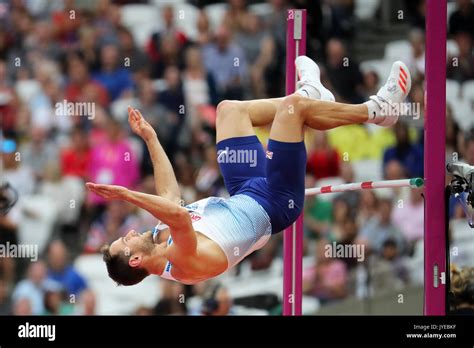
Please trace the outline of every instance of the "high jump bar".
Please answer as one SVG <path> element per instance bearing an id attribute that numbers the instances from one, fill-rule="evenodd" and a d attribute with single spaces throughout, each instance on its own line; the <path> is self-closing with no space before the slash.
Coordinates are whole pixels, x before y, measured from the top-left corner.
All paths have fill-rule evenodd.
<path id="1" fill-rule="evenodd" d="M 334 185 L 311 188 L 305 190 L 305 196 L 310 196 L 319 194 L 332 193 L 336 193 L 350 191 L 356 191 L 366 189 L 389 188 L 407 187 L 414 188 L 419 188 L 424 186 L 424 180 L 421 178 L 412 178 L 410 179 L 393 180 L 377 181 L 370 181 L 355 183 L 350 183 L 338 185 Z"/>

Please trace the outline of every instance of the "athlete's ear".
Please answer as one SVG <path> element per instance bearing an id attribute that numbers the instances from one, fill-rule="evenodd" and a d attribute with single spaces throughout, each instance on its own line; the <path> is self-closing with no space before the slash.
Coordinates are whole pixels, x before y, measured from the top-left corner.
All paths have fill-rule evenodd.
<path id="1" fill-rule="evenodd" d="M 129 260 L 129 265 L 132 267 L 137 267 L 141 264 L 142 260 L 142 255 L 135 254 L 131 256 Z"/>

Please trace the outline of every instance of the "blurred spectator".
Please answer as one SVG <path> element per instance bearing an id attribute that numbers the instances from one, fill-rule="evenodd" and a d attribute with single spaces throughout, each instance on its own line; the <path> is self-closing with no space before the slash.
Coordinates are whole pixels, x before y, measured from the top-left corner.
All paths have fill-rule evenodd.
<path id="1" fill-rule="evenodd" d="M 416 241 L 423 239 L 424 231 L 424 209 L 423 188 L 410 188 L 409 197 L 407 200 L 401 200 L 394 205 L 392 216 L 392 221 L 400 230 L 409 244 L 409 247 L 412 248 Z"/>
<path id="2" fill-rule="evenodd" d="M 345 201 L 348 205 L 351 212 L 357 211 L 361 193 L 361 191 L 347 191 L 337 195 L 337 198 Z M 355 180 L 355 175 L 352 163 L 347 161 L 343 161 L 340 166 L 340 176 L 344 183 L 353 183 Z"/>
<path id="3" fill-rule="evenodd" d="M 87 288 L 86 280 L 77 272 L 74 266 L 70 264 L 68 252 L 63 242 L 59 240 L 54 240 L 49 244 L 47 253 L 48 273 L 48 279 L 56 281 L 60 283 L 68 296 L 72 295 L 79 296 L 80 293 Z"/>
<path id="4" fill-rule="evenodd" d="M 455 40 L 459 49 L 459 52 L 456 57 L 450 57 L 447 62 L 447 71 L 446 75 L 448 79 L 453 79 L 461 83 L 470 80 L 474 79 L 474 57 L 472 53 L 473 49 L 473 37 L 468 33 L 460 31 L 454 37 Z"/>
<path id="5" fill-rule="evenodd" d="M 153 309 L 143 306 L 139 306 L 135 311 L 134 315 L 141 316 L 149 316 L 154 314 L 153 311 Z"/>
<path id="6" fill-rule="evenodd" d="M 96 309 L 97 305 L 96 300 L 97 302 L 96 296 L 93 291 L 89 289 L 84 289 L 81 293 L 79 297 L 79 300 L 76 305 L 74 314 L 79 315 L 84 315 L 88 316 L 93 315 L 97 315 L 97 311 Z"/>
<path id="7" fill-rule="evenodd" d="M 354 33 L 355 20 L 354 13 L 355 7 L 354 0 L 341 0 L 339 1 L 329 1 L 327 2 L 329 6 L 331 18 L 330 17 L 331 22 L 329 35 L 334 37 L 343 38 L 349 38 L 353 37 Z"/>
<path id="8" fill-rule="evenodd" d="M 264 30 L 263 23 L 261 19 L 256 15 L 250 13 L 246 15 L 246 20 L 243 24 L 242 30 L 237 33 L 236 38 L 236 43 L 243 49 L 249 68 L 252 96 L 257 99 L 268 98 L 267 86 L 272 84 L 274 74 L 278 68 L 275 59 L 275 42 L 271 35 Z"/>
<path id="9" fill-rule="evenodd" d="M 57 117 L 62 116 L 55 107 L 56 103 L 61 102 L 64 100 L 61 84 L 62 77 L 61 77 L 58 64 L 52 61 L 46 60 L 41 60 L 34 63 L 34 80 L 33 84 L 40 88 L 34 88 L 35 93 L 27 99 L 31 113 L 30 127 L 35 127 L 42 128 L 48 131 L 57 126 L 61 130 L 67 130 L 70 126 L 70 118 L 66 117 Z M 17 82 L 17 88 L 21 88 Z"/>
<path id="10" fill-rule="evenodd" d="M 84 252 L 89 253 L 97 253 L 103 245 L 111 242 L 118 238 L 124 236 L 131 230 L 138 230 L 139 226 L 139 220 L 136 215 L 130 213 L 131 207 L 129 204 L 123 201 L 113 201 L 107 205 L 104 212 L 96 219 L 92 223 L 85 242 Z"/>
<path id="11" fill-rule="evenodd" d="M 363 78 L 358 64 L 352 57 L 348 57 L 346 48 L 342 41 L 333 38 L 328 41 L 326 48 L 327 60 L 326 69 L 332 89 L 330 88 L 335 94 L 337 101 L 351 103 L 360 103 L 364 101 L 362 97 L 358 92 L 363 82 Z"/>
<path id="12" fill-rule="evenodd" d="M 286 45 L 286 33 L 287 11 L 287 7 L 286 0 L 268 0 L 272 8 L 271 12 L 265 16 L 263 18 L 267 31 L 272 34 L 276 42 L 277 48 L 279 50 L 283 50 Z"/>
<path id="13" fill-rule="evenodd" d="M 377 213 L 378 207 L 378 198 L 373 190 L 361 190 L 360 195 L 359 203 L 357 209 L 358 212 L 357 219 L 359 226 L 364 227 L 367 222 L 374 218 Z"/>
<path id="14" fill-rule="evenodd" d="M 426 4 L 426 0 L 405 0 L 405 4 L 407 11 L 407 17 L 410 24 L 415 27 L 420 29 L 424 29 L 425 27 Z"/>
<path id="15" fill-rule="evenodd" d="M 2 174 L 4 182 L 8 183 L 18 195 L 20 201 L 5 215 L 0 213 L 0 244 L 17 244 L 18 240 L 17 231 L 22 218 L 27 211 L 21 208 L 21 202 L 24 197 L 33 194 L 35 187 L 34 175 L 32 171 L 22 159 L 20 152 L 17 151 L 17 143 L 12 139 L 3 139 L 0 145 L 0 149 L 2 157 L 1 159 L 3 163 Z M 9 284 L 15 279 L 16 259 L 8 257 L 0 257 L 0 267 L 4 280 Z"/>
<path id="16" fill-rule="evenodd" d="M 212 289 L 209 295 L 203 301 L 201 310 L 201 314 L 205 316 L 224 316 L 233 314 L 232 307 L 233 302 L 228 289 L 222 285 L 218 283 Z"/>
<path id="17" fill-rule="evenodd" d="M 39 260 L 30 264 L 28 269 L 27 278 L 22 280 L 18 283 L 13 291 L 12 298 L 14 302 L 16 302 L 21 299 L 28 299 L 32 314 L 35 315 L 42 315 L 45 309 L 44 305 L 45 285 L 47 281 L 47 268 L 45 262 L 41 260 Z"/>
<path id="18" fill-rule="evenodd" d="M 403 61 L 406 63 L 409 70 L 411 74 L 413 80 L 418 80 L 424 75 L 425 71 L 425 35 L 423 29 L 414 29 L 410 31 L 408 38 L 410 42 L 411 47 L 411 51 L 409 57 L 403 57 Z"/>
<path id="19" fill-rule="evenodd" d="M 229 0 L 228 2 L 229 6 L 227 11 L 224 16 L 223 21 L 229 25 L 229 29 L 234 33 L 238 33 L 245 30 L 246 23 L 249 18 L 249 14 L 247 6 L 247 0 Z"/>
<path id="20" fill-rule="evenodd" d="M 197 174 L 195 185 L 199 193 L 202 197 L 217 196 L 222 196 L 224 189 L 224 184 L 222 176 L 220 175 L 219 168 L 217 160 L 217 153 L 216 149 L 214 145 L 208 145 L 205 149 L 205 161 L 201 167 Z"/>
<path id="21" fill-rule="evenodd" d="M 474 315 L 474 268 L 472 267 L 460 269 L 453 264 L 451 272 L 451 292 L 453 296 L 450 305 L 450 314 L 459 315 Z"/>
<path id="22" fill-rule="evenodd" d="M 10 183 L 10 185 L 18 191 L 19 195 L 28 195 L 33 193 L 35 186 L 33 173 L 29 166 L 29 164 L 22 160 L 22 156 L 17 147 L 17 142 L 13 139 L 3 139 L 0 150 L 2 154 L 3 170 L 3 177 L 5 181 Z"/>
<path id="23" fill-rule="evenodd" d="M 363 85 L 361 89 L 362 91 L 362 95 L 363 99 L 368 100 L 370 96 L 375 95 L 376 95 L 379 89 L 380 79 L 380 78 L 376 71 L 373 70 L 369 70 L 363 73 Z"/>
<path id="24" fill-rule="evenodd" d="M 303 277 L 303 292 L 304 294 L 313 296 L 318 298 L 321 303 L 326 303 L 343 298 L 347 295 L 347 287 L 348 275 L 344 262 L 336 258 L 330 256 L 326 256 L 326 249 L 332 246 L 327 239 L 320 239 L 316 245 L 315 252 L 315 260 L 312 266 L 304 270 Z"/>
<path id="25" fill-rule="evenodd" d="M 189 163 L 188 158 L 182 153 L 178 153 L 174 159 L 176 169 L 175 170 L 175 174 L 177 178 L 182 196 L 184 201 L 190 203 L 196 201 L 198 196 L 195 184 L 195 177 L 196 175 L 195 170 L 191 163 Z"/>
<path id="26" fill-rule="evenodd" d="M 201 47 L 209 43 L 213 40 L 213 34 L 211 31 L 210 26 L 209 19 L 205 11 L 201 9 L 202 10 L 199 10 L 198 16 L 196 24 L 197 32 L 197 37 L 194 41 Z"/>
<path id="27" fill-rule="evenodd" d="M 388 239 L 383 243 L 382 254 L 370 255 L 367 259 L 363 266 L 363 271 L 360 267 L 358 272 L 364 272 L 368 277 L 364 280 L 364 284 L 360 283 L 356 287 L 365 287 L 367 291 L 371 292 L 375 294 L 382 292 L 386 289 L 391 289 L 400 291 L 406 285 L 407 281 L 399 276 L 405 276 L 404 269 L 405 267 L 403 258 L 395 257 L 399 254 L 397 244 L 392 239 Z M 361 283 L 362 277 L 356 280 Z M 363 289 L 359 289 L 360 292 Z"/>
<path id="28" fill-rule="evenodd" d="M 336 244 L 342 246 L 345 248 L 350 248 L 353 250 L 357 250 L 352 248 L 360 247 L 355 243 L 358 235 L 359 229 L 354 214 L 350 214 L 341 222 L 338 231 L 338 235 L 334 236 Z M 358 262 L 362 262 L 365 255 L 346 255 L 337 258 L 344 262 L 348 270 L 352 270 L 356 266 Z"/>
<path id="29" fill-rule="evenodd" d="M 68 75 L 69 81 L 65 88 L 65 97 L 68 102 L 82 102 L 97 103 L 105 108 L 109 102 L 109 95 L 103 84 L 96 80 L 92 79 L 89 73 L 88 67 L 83 55 L 79 53 L 68 56 Z"/>
<path id="30" fill-rule="evenodd" d="M 222 99 L 243 99 L 243 89 L 246 82 L 246 78 L 248 70 L 247 63 L 242 48 L 237 45 L 232 38 L 232 34 L 229 28 L 222 24 L 217 30 L 215 42 L 209 44 L 203 47 L 203 57 L 206 68 L 212 75 L 217 84 L 220 95 Z"/>
<path id="31" fill-rule="evenodd" d="M 474 5 L 471 0 L 456 0 L 457 7 L 455 11 L 450 14 L 449 21 L 449 32 L 451 35 L 455 35 L 461 32 L 468 33 L 471 37 L 474 37 Z"/>
<path id="32" fill-rule="evenodd" d="M 172 5 L 165 5 L 161 8 L 163 28 L 161 31 L 153 33 L 147 44 L 146 50 L 152 64 L 151 63 L 152 68 L 151 77 L 156 78 L 161 78 L 167 66 L 174 65 L 182 66 L 181 50 L 187 45 L 188 40 L 185 33 L 175 27 L 174 12 Z"/>
<path id="33" fill-rule="evenodd" d="M 72 176 L 87 180 L 88 168 L 90 167 L 91 153 L 88 136 L 85 130 L 80 127 L 76 127 L 72 129 L 70 136 L 70 146 L 62 150 L 61 155 L 61 171 L 63 176 Z"/>
<path id="34" fill-rule="evenodd" d="M 314 142 L 309 152 L 307 163 L 307 172 L 311 173 L 314 177 L 317 180 L 325 178 L 338 176 L 340 172 L 340 157 L 337 151 L 329 144 L 327 134 L 321 131 L 314 131 Z"/>
<path id="35" fill-rule="evenodd" d="M 119 62 L 119 52 L 117 46 L 110 44 L 108 44 L 101 47 L 100 58 L 101 68 L 92 76 L 105 87 L 112 101 L 118 98 L 130 95 L 133 83 L 130 71 L 123 66 L 124 62 Z"/>
<path id="36" fill-rule="evenodd" d="M 466 136 L 464 147 L 465 147 L 464 154 L 463 158 L 465 162 L 471 165 L 474 165 L 474 132 L 469 135 Z"/>
<path id="37" fill-rule="evenodd" d="M 333 214 L 333 223 L 331 227 L 331 238 L 337 240 L 341 240 L 344 235 L 345 225 L 346 220 L 351 217 L 354 213 L 351 209 L 347 201 L 339 198 L 333 199 L 333 206 L 332 210 Z"/>
<path id="38" fill-rule="evenodd" d="M 154 315 L 187 315 L 187 308 L 184 293 L 184 285 L 180 283 L 163 280 L 160 282 L 161 288 L 161 297 L 159 301 L 156 305 L 154 309 Z"/>
<path id="39" fill-rule="evenodd" d="M 304 208 L 304 227 L 305 235 L 307 238 L 312 240 L 321 236 L 326 236 L 329 232 L 333 217 L 332 206 L 332 202 L 321 199 L 318 195 L 306 196 Z M 310 188 L 315 186 L 315 178 L 310 174 L 306 174 L 305 187 Z"/>
<path id="40" fill-rule="evenodd" d="M 144 52 L 137 47 L 133 36 L 131 32 L 127 28 L 123 26 L 119 26 L 117 29 L 118 38 L 121 51 L 121 56 L 120 61 L 125 63 L 125 67 L 129 67 L 131 71 L 135 74 L 139 72 L 144 76 L 142 77 L 148 76 L 150 68 L 148 58 Z"/>
<path id="41" fill-rule="evenodd" d="M 18 116 L 17 111 L 18 104 L 15 92 L 15 90 L 11 87 L 10 82 L 7 77 L 7 65 L 4 60 L 0 60 L 0 101 L 1 99 L 0 108 L 1 113 L 2 111 L 1 127 L 4 132 L 12 132 L 15 128 Z"/>
<path id="42" fill-rule="evenodd" d="M 391 268 L 391 272 L 395 277 L 399 279 L 404 283 L 408 283 L 410 279 L 409 278 L 409 271 L 406 265 L 406 259 L 400 255 L 400 251 L 396 241 L 392 239 L 388 239 L 383 242 L 382 249 L 381 260 L 378 262 L 388 262 Z"/>
<path id="43" fill-rule="evenodd" d="M 217 92 L 214 78 L 211 74 L 207 72 L 204 66 L 201 51 L 197 46 L 190 46 L 185 53 L 185 68 L 182 75 L 184 96 L 186 104 L 187 117 L 189 117 L 194 129 L 204 116 L 202 114 L 204 110 L 201 108 L 212 105 L 216 107 L 218 100 Z"/>
<path id="44" fill-rule="evenodd" d="M 249 255 L 250 262 L 252 271 L 267 270 L 272 266 L 273 261 L 277 255 L 278 248 L 280 241 L 276 238 L 271 238 L 268 242 L 264 247 Z"/>
<path id="45" fill-rule="evenodd" d="M 74 308 L 72 304 L 66 300 L 65 295 L 63 289 L 61 285 L 55 282 L 46 282 L 45 286 L 44 299 L 44 315 L 69 315 L 73 313 Z"/>
<path id="46" fill-rule="evenodd" d="M 11 314 L 12 309 L 12 305 L 10 296 L 9 295 L 9 291 L 7 283 L 5 280 L 0 278 L 0 316 L 3 316 Z"/>
<path id="47" fill-rule="evenodd" d="M 453 159 L 454 154 L 460 155 L 460 149 L 462 145 L 462 133 L 460 130 L 459 126 L 455 120 L 453 114 L 451 106 L 448 103 L 446 111 L 446 158 L 447 162 Z"/>
<path id="48" fill-rule="evenodd" d="M 137 182 L 139 173 L 138 170 L 138 164 L 136 160 L 135 155 L 123 133 L 122 129 L 119 122 L 113 119 L 109 118 L 106 123 L 107 124 L 106 135 L 106 139 L 98 144 L 94 144 L 91 149 L 91 155 L 89 171 L 89 177 L 92 182 L 125 186 L 129 188 L 133 188 Z M 103 204 L 106 200 L 96 195 L 91 195 L 91 202 L 95 204 Z"/>
<path id="49" fill-rule="evenodd" d="M 35 178 L 39 181 L 42 181 L 49 166 L 55 165 L 58 163 L 59 157 L 57 146 L 48 139 L 48 135 L 46 129 L 36 126 L 31 129 L 31 141 L 27 143 L 20 148 L 20 152 L 22 156 L 22 161 L 25 161 L 33 170 Z"/>
<path id="50" fill-rule="evenodd" d="M 403 122 L 398 122 L 394 127 L 396 139 L 396 146 L 387 149 L 384 154 L 383 162 L 385 178 L 389 180 L 398 179 L 405 177 L 423 177 L 423 152 L 419 145 L 415 145 L 410 143 L 408 131 L 408 126 Z"/>
<path id="51" fill-rule="evenodd" d="M 74 0 L 65 0 L 61 9 L 56 10 L 51 13 L 51 17 L 54 28 L 56 38 L 63 47 L 72 46 L 77 40 L 76 30 L 81 24 L 80 12 L 76 10 Z M 71 13 L 75 14 L 72 17 Z"/>
<path id="52" fill-rule="evenodd" d="M 31 304 L 29 299 L 25 297 L 23 297 L 14 301 L 12 314 L 16 316 L 29 316 L 34 315 L 31 308 Z"/>
<path id="53" fill-rule="evenodd" d="M 87 66 L 88 71 L 97 71 L 100 67 L 100 46 L 98 42 L 99 35 L 97 28 L 91 25 L 85 25 L 80 28 L 78 32 L 79 38 L 78 49 L 79 55 L 84 61 Z"/>
<path id="54" fill-rule="evenodd" d="M 375 216 L 361 229 L 359 237 L 359 242 L 365 244 L 369 250 L 379 255 L 382 255 L 384 242 L 390 239 L 394 240 L 397 246 L 397 249 L 400 254 L 406 254 L 406 242 L 404 237 L 396 225 L 394 225 L 391 219 L 392 209 L 392 198 L 383 198 L 379 200 L 378 214 Z"/>
<path id="55" fill-rule="evenodd" d="M 38 20 L 33 24 L 35 29 L 33 29 L 30 37 L 25 42 L 26 49 L 29 50 L 31 55 L 38 59 L 47 58 L 55 60 L 59 60 L 61 53 L 60 48 L 58 44 L 54 39 L 54 32 L 52 26 L 50 22 L 46 20 Z"/>
<path id="56" fill-rule="evenodd" d="M 167 122 L 169 126 L 169 130 L 167 136 L 163 140 L 168 140 L 168 142 L 164 145 L 168 153 L 174 153 L 180 149 L 188 147 L 190 142 L 190 121 L 188 111 L 186 108 L 185 98 L 183 88 L 180 72 L 176 66 L 170 66 L 166 68 L 164 75 L 166 84 L 166 89 L 161 92 L 159 98 L 161 105 L 162 103 L 168 112 L 167 117 Z"/>

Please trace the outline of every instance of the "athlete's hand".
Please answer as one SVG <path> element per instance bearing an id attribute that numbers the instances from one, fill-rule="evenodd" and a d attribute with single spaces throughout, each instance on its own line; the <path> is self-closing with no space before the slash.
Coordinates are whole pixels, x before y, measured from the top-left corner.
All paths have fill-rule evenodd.
<path id="1" fill-rule="evenodd" d="M 129 106 L 128 109 L 128 113 L 129 117 L 128 118 L 130 126 L 133 132 L 138 135 L 144 140 L 147 141 L 156 138 L 156 133 L 152 126 L 146 121 L 138 109 L 134 109 Z"/>
<path id="2" fill-rule="evenodd" d="M 98 184 L 88 182 L 86 185 L 87 189 L 106 199 L 113 200 L 125 200 L 129 192 L 127 188 L 120 186 L 116 185 L 112 185 Z"/>

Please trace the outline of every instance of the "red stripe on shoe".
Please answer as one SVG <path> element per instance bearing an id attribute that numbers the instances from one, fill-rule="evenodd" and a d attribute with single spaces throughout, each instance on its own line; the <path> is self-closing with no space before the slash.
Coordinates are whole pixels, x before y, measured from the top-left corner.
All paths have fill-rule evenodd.
<path id="1" fill-rule="evenodd" d="M 371 182 L 362 182 L 361 184 L 361 188 L 364 189 L 368 189 L 372 188 L 372 186 L 373 182 L 369 181 Z"/>
<path id="2" fill-rule="evenodd" d="M 406 89 L 404 85 L 403 86 L 400 80 L 399 83 L 398 83 L 403 92 L 406 93 Z"/>
<path id="3" fill-rule="evenodd" d="M 402 76 L 404 75 L 400 74 L 399 77 L 401 81 L 402 81 L 405 86 L 406 84 L 406 79 Z"/>
<path id="4" fill-rule="evenodd" d="M 322 187 L 321 188 L 321 193 L 330 193 L 333 191 L 331 190 L 332 186 L 324 186 Z"/>
<path id="5" fill-rule="evenodd" d="M 402 67 L 400 67 L 400 71 L 402 75 L 406 78 L 408 77 L 407 73 L 405 71 Z"/>

